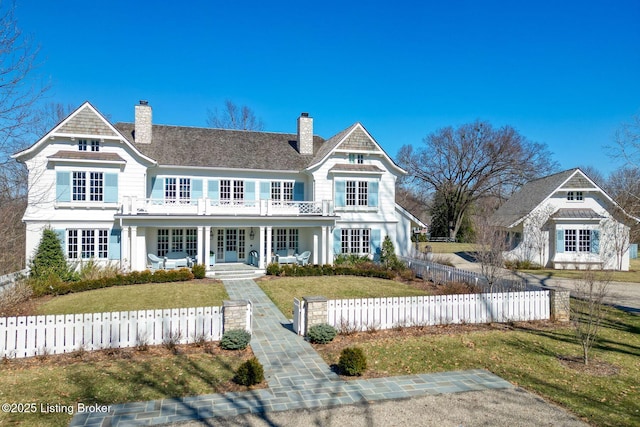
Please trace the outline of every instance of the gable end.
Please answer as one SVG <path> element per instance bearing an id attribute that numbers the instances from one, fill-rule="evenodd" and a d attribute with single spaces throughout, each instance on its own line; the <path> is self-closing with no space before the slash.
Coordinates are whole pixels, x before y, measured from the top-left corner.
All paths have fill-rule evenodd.
<path id="1" fill-rule="evenodd" d="M 592 189 L 596 189 L 596 187 L 592 184 L 590 180 L 580 173 L 577 173 L 567 181 L 561 188 L 564 189 L 570 189 L 579 188 L 583 189 L 587 188 Z"/>
<path id="2" fill-rule="evenodd" d="M 365 132 L 361 129 L 357 128 L 336 148 L 339 150 L 368 151 L 379 151 L 377 146 Z"/>
<path id="3" fill-rule="evenodd" d="M 107 123 L 87 106 L 82 109 L 78 113 L 67 122 L 57 129 L 55 133 L 71 134 L 94 135 L 113 137 L 119 137 L 107 124 Z"/>

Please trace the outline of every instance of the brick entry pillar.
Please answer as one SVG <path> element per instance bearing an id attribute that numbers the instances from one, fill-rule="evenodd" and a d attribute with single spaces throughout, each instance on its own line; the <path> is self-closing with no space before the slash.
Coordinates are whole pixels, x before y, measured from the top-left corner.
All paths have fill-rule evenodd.
<path id="1" fill-rule="evenodd" d="M 252 332 L 251 318 L 252 320 L 251 311 L 251 304 L 246 300 L 237 300 L 229 301 L 225 300 L 223 303 L 223 333 L 229 330 L 239 329 L 249 331 L 247 332 Z"/>
<path id="2" fill-rule="evenodd" d="M 562 322 L 568 322 L 570 319 L 570 292 L 565 290 L 550 290 L 550 316 L 552 320 Z"/>
<path id="3" fill-rule="evenodd" d="M 308 329 L 312 326 L 324 323 L 327 323 L 327 298 L 322 296 L 303 296 L 304 306 L 306 307 L 305 316 L 305 321 L 304 336 L 306 336 Z"/>

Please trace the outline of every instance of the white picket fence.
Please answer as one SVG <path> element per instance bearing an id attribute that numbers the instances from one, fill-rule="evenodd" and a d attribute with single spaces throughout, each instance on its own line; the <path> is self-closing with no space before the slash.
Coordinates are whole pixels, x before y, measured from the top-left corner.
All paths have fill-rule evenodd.
<path id="1" fill-rule="evenodd" d="M 182 344 L 196 341 L 201 338 L 211 341 L 217 341 L 221 339 L 223 318 L 221 307 L 198 307 L 192 308 L 61 315 L 31 316 L 0 318 L 0 357 L 17 358 L 48 354 L 58 354 L 72 352 L 79 349 L 92 350 L 115 348 L 134 347 L 141 344 L 158 345 L 170 340 L 174 340 Z"/>
<path id="2" fill-rule="evenodd" d="M 339 330 L 359 331 L 389 329 L 397 327 L 437 325 L 450 324 L 545 320 L 550 319 L 550 300 L 549 291 L 525 291 L 519 292 L 408 297 L 329 300 L 327 306 L 327 323 Z"/>

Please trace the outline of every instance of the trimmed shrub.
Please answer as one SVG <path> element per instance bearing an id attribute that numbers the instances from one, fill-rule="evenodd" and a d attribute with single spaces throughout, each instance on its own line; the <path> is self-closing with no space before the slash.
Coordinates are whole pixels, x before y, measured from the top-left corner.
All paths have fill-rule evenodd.
<path id="1" fill-rule="evenodd" d="M 338 365 L 339 370 L 341 374 L 351 376 L 360 376 L 365 371 L 367 366 L 366 362 L 366 358 L 362 350 L 357 347 L 349 347 L 342 350 Z"/>
<path id="2" fill-rule="evenodd" d="M 245 349 L 248 345 L 251 338 L 251 334 L 245 330 L 239 329 L 233 329 L 225 332 L 222 337 L 220 343 L 221 348 L 228 350 L 240 350 Z"/>
<path id="3" fill-rule="evenodd" d="M 329 324 L 324 323 L 312 326 L 308 329 L 307 333 L 307 337 L 310 342 L 315 343 L 322 344 L 326 344 L 330 342 L 335 338 L 337 334 L 337 330 Z"/>
<path id="4" fill-rule="evenodd" d="M 239 366 L 233 379 L 235 383 L 246 386 L 250 386 L 261 383 L 264 379 L 264 372 L 263 367 L 256 357 L 251 358 Z"/>
<path id="5" fill-rule="evenodd" d="M 267 275 L 273 275 L 275 276 L 280 275 L 280 265 L 277 263 L 271 263 L 267 266 L 266 271 Z"/>
<path id="6" fill-rule="evenodd" d="M 192 268 L 192 272 L 194 276 L 195 279 L 204 279 L 206 275 L 206 268 L 204 264 L 195 264 Z"/>

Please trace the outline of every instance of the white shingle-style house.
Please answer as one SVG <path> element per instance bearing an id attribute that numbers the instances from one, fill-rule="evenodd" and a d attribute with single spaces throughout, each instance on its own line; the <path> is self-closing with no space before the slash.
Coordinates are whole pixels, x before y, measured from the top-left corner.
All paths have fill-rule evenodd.
<path id="1" fill-rule="evenodd" d="M 494 217 L 495 223 L 510 232 L 512 249 L 504 254 L 508 260 L 528 260 L 543 266 L 559 269 L 585 269 L 589 268 L 617 270 L 629 270 L 629 225 L 636 223 L 640 220 L 625 213 L 616 202 L 580 169 L 575 168 L 535 180 L 526 184 L 498 209 Z"/>
<path id="2" fill-rule="evenodd" d="M 409 253 L 411 246 L 411 229 L 425 225 L 394 202 L 396 178 L 406 173 L 385 152 L 359 122 L 327 140 L 313 134 L 313 119 L 304 113 L 298 119 L 298 132 L 293 134 L 153 125 L 151 107 L 143 100 L 135 108 L 135 123 L 111 123 L 87 101 L 29 148 L 13 156 L 26 164 L 29 172 L 29 203 L 25 213 L 27 260 L 33 256 L 45 226 L 54 229 L 64 243 L 65 253 L 70 260 L 94 259 L 119 262 L 124 269 L 142 270 L 148 267 L 148 254 L 163 256 L 170 252 L 186 252 L 203 264 L 228 262 L 249 262 L 253 251 L 259 254 L 258 266 L 263 269 L 272 259 L 272 254 L 311 252 L 310 264 L 332 263 L 336 253 L 376 254 L 385 236 L 390 236 L 399 254 Z"/>

